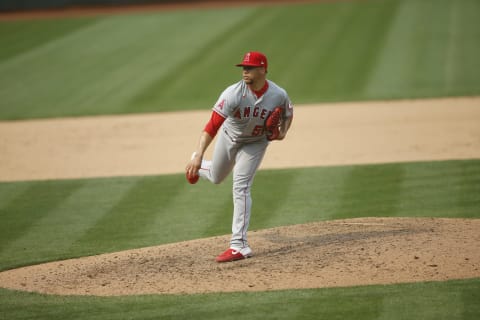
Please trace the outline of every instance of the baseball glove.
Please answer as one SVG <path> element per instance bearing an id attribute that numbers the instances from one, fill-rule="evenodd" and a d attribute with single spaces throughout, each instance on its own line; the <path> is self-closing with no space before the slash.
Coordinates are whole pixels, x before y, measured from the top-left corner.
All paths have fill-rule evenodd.
<path id="1" fill-rule="evenodd" d="M 270 141 L 277 139 L 280 133 L 280 132 L 279 128 L 281 123 L 283 110 L 279 107 L 276 107 L 273 111 L 268 117 L 265 121 L 265 129 L 267 133 L 267 139 Z"/>

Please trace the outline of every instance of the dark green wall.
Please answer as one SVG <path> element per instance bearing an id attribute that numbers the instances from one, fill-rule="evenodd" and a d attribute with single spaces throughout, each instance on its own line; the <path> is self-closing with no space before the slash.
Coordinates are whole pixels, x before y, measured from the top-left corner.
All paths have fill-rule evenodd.
<path id="1" fill-rule="evenodd" d="M 41 0 L 43 1 L 35 0 L 0 0 L 0 12 L 33 10 L 50 9 L 59 9 L 71 7 L 92 6 L 105 6 L 128 5 L 154 4 L 159 3 L 175 3 L 196 2 L 200 2 L 200 0 Z"/>

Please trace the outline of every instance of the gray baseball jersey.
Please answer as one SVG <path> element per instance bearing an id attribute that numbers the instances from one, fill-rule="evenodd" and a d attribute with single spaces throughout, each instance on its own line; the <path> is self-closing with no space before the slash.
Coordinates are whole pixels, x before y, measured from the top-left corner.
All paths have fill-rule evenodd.
<path id="1" fill-rule="evenodd" d="M 221 94 L 213 110 L 221 115 L 226 119 L 223 125 L 228 136 L 233 140 L 239 142 L 251 142 L 265 139 L 264 124 L 265 120 L 276 107 L 281 107 L 284 111 L 283 117 L 291 117 L 293 112 L 290 100 L 285 90 L 280 87 L 268 79 L 268 90 L 258 99 L 248 86 L 247 86 L 243 80 L 230 86 Z"/>

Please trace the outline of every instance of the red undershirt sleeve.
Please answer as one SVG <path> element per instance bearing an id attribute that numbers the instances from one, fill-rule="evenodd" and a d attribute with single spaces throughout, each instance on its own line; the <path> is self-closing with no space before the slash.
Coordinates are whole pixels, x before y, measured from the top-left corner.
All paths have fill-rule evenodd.
<path id="1" fill-rule="evenodd" d="M 206 132 L 213 138 L 215 137 L 219 129 L 225 120 L 225 118 L 216 112 L 214 110 L 209 121 L 206 125 L 204 129 L 205 133 Z"/>

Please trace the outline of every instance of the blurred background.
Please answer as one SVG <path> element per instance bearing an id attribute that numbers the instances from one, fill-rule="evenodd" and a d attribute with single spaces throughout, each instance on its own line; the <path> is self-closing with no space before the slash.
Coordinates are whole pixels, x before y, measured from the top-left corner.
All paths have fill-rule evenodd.
<path id="1" fill-rule="evenodd" d="M 326 1 L 270 5 L 254 2 L 248 4 L 227 2 L 206 7 L 184 7 L 180 10 L 147 7 L 143 10 L 116 12 L 96 11 L 67 17 L 44 15 L 14 19 L 8 14 L 0 15 L 0 119 L 15 119 L 202 109 L 209 109 L 227 84 L 238 81 L 240 73 L 234 66 L 247 50 L 263 51 L 269 58 L 269 78 L 286 88 L 295 104 L 335 101 L 375 100 L 478 95 L 480 88 L 479 2 L 475 0 L 356 0 L 350 1 Z M 93 5 L 94 1 L 53 1 L 1 1 L 3 8 L 32 8 L 40 3 L 49 6 Z M 146 3 L 134 1 L 98 1 L 103 4 Z"/>
<path id="2" fill-rule="evenodd" d="M 159 4 L 184 3 L 188 3 L 203 2 L 200 0 L 47 0 L 43 1 L 31 0 L 2 0 L 0 3 L 0 11 L 18 11 L 27 10 L 50 9 L 64 9 L 74 7 L 108 6 L 138 5 Z M 208 2 L 214 2 L 220 0 L 212 0 Z"/>

